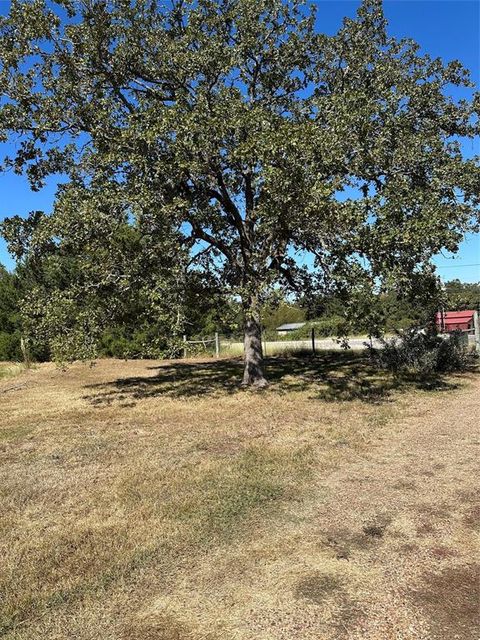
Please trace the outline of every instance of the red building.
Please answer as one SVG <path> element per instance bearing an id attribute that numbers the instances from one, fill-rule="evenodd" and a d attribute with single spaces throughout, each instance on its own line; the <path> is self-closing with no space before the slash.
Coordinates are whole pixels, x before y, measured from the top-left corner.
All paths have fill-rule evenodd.
<path id="1" fill-rule="evenodd" d="M 474 331 L 474 310 L 466 310 L 457 312 L 449 311 L 436 313 L 436 324 L 439 331 L 442 332 L 447 333 L 455 331 Z"/>

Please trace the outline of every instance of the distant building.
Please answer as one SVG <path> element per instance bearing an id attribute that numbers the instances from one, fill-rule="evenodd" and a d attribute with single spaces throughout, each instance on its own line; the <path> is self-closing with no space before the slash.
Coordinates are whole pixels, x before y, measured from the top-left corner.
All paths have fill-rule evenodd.
<path id="1" fill-rule="evenodd" d="M 300 329 L 302 327 L 306 324 L 305 322 L 302 322 L 298 323 L 289 323 L 283 324 L 276 328 L 277 333 L 281 335 L 284 335 L 296 330 Z"/>
<path id="2" fill-rule="evenodd" d="M 474 332 L 475 328 L 474 323 L 475 310 L 465 310 L 456 312 L 450 311 L 436 313 L 436 323 L 438 331 L 445 333 L 449 333 L 455 331 Z"/>

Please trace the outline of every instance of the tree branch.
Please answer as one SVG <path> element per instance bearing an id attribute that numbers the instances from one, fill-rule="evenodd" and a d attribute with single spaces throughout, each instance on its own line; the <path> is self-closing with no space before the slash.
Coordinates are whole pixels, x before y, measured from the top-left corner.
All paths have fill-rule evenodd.
<path id="1" fill-rule="evenodd" d="M 232 222 L 238 231 L 240 239 L 240 246 L 245 266 L 247 267 L 250 257 L 251 250 L 250 247 L 250 240 L 246 233 L 245 225 L 238 209 L 231 198 L 226 187 L 221 171 L 217 171 L 216 176 L 222 198 L 221 202 L 227 214 L 229 214 Z"/>
<path id="2" fill-rule="evenodd" d="M 204 241 L 208 243 L 212 246 L 218 249 L 230 262 L 238 267 L 240 267 L 236 258 L 234 254 L 226 244 L 222 240 L 215 238 L 210 234 L 203 229 L 195 220 L 191 219 L 190 218 L 189 222 L 192 227 L 193 237 Z"/>

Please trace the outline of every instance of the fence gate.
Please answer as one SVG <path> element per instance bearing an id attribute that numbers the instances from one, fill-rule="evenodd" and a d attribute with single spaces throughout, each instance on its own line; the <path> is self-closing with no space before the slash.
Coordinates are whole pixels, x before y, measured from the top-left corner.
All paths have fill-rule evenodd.
<path id="1" fill-rule="evenodd" d="M 202 344 L 206 351 L 208 344 L 214 344 L 215 352 L 215 357 L 219 359 L 220 353 L 220 341 L 218 332 L 215 332 L 215 336 L 211 339 L 207 338 L 203 338 L 199 340 L 187 340 L 186 334 L 183 335 L 183 341 L 184 345 L 183 352 L 183 357 L 186 359 L 188 356 L 188 346 L 186 345 L 193 344 Z"/>

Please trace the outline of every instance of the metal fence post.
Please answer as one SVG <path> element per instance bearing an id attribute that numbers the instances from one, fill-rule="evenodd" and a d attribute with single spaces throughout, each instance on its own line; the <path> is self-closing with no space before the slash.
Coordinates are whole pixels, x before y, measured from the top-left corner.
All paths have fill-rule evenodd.
<path id="1" fill-rule="evenodd" d="M 311 335 L 312 349 L 312 353 L 315 357 L 316 354 L 315 341 L 315 329 L 313 326 L 311 329 Z"/>
<path id="2" fill-rule="evenodd" d="M 220 354 L 220 341 L 218 332 L 215 332 L 215 352 L 216 358 L 219 358 Z"/>
<path id="3" fill-rule="evenodd" d="M 476 309 L 474 312 L 474 320 L 475 338 L 476 348 L 477 352 L 480 352 L 480 326 L 479 313 Z"/>

